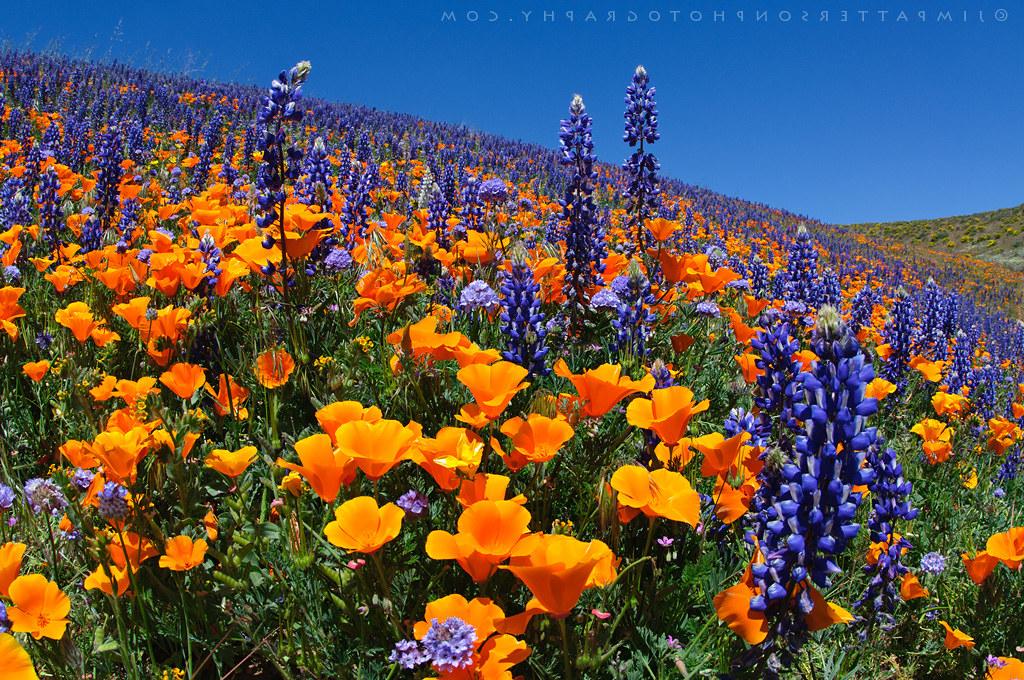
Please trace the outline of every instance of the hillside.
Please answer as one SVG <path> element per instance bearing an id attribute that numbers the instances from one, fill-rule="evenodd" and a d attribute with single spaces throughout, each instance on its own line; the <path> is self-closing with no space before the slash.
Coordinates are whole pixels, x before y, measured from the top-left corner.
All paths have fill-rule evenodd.
<path id="1" fill-rule="evenodd" d="M 966 215 L 946 217 L 933 219 L 883 223 L 867 223 L 850 225 L 849 229 L 877 238 L 890 238 L 906 245 L 916 245 L 951 253 L 962 253 L 1020 271 L 1024 269 L 1024 204 L 1013 207 Z"/>

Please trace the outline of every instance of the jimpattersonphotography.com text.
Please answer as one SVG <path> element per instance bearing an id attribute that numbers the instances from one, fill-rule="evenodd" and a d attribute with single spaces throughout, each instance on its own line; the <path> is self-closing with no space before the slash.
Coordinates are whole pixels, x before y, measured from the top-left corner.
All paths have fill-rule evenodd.
<path id="1" fill-rule="evenodd" d="M 964 24 L 1005 23 L 1010 17 L 1007 9 L 933 9 L 929 10 L 879 9 L 740 9 L 734 10 L 704 9 L 685 9 L 588 10 L 579 8 L 564 10 L 519 10 L 515 11 L 481 8 L 473 9 L 444 10 L 441 14 L 442 23 L 479 24 L 511 23 L 528 24 L 635 24 L 639 23 L 656 24 L 856 24 L 880 23 L 905 24 Z"/>

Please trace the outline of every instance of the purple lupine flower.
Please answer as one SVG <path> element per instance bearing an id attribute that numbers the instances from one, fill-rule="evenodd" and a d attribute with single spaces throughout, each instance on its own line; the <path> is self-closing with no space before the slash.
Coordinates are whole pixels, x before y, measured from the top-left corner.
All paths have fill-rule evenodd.
<path id="1" fill-rule="evenodd" d="M 569 304 L 574 309 L 586 303 L 589 289 L 598 283 L 599 275 L 603 270 L 604 241 L 596 219 L 596 208 L 592 195 L 596 174 L 592 168 L 596 158 L 593 153 L 592 120 L 586 110 L 582 97 L 575 94 L 569 108 L 570 117 L 560 123 L 560 164 L 571 168 L 571 174 L 562 199 L 562 216 L 567 225 L 565 236 L 565 291 Z"/>
<path id="2" fill-rule="evenodd" d="M 851 330 L 855 335 L 859 333 L 862 328 L 870 326 L 874 307 L 880 300 L 879 294 L 869 285 L 864 285 L 852 298 L 850 306 L 850 318 L 849 325 Z"/>
<path id="3" fill-rule="evenodd" d="M 53 336 L 46 332 L 38 332 L 35 338 L 35 343 L 40 350 L 45 352 L 49 349 L 53 341 Z"/>
<path id="4" fill-rule="evenodd" d="M 72 476 L 71 479 L 71 484 L 75 487 L 82 491 L 87 490 L 91 485 L 95 477 L 95 473 L 89 470 L 78 468 Z"/>
<path id="5" fill-rule="evenodd" d="M 912 307 L 909 297 L 904 289 L 900 288 L 897 292 L 883 336 L 891 348 L 891 352 L 884 365 L 882 372 L 885 378 L 897 386 L 897 393 L 901 393 L 906 386 L 915 327 Z"/>
<path id="6" fill-rule="evenodd" d="M 34 478 L 27 481 L 24 486 L 25 499 L 34 514 L 45 513 L 56 517 L 69 503 L 60 488 L 51 480 L 39 478 Z"/>
<path id="7" fill-rule="evenodd" d="M 951 394 L 960 394 L 963 387 L 974 388 L 976 381 L 973 365 L 973 358 L 975 351 L 975 347 L 971 337 L 962 331 L 957 331 L 955 336 L 952 357 L 949 368 L 945 376 L 945 382 Z"/>
<path id="8" fill-rule="evenodd" d="M 109 521 L 114 521 L 123 520 L 126 516 L 128 512 L 128 504 L 127 500 L 128 490 L 123 486 L 115 482 L 106 482 L 102 491 L 98 493 L 99 509 L 100 516 Z"/>
<path id="9" fill-rule="evenodd" d="M 648 353 L 647 341 L 651 334 L 652 325 L 657 317 L 650 309 L 655 303 L 650 283 L 634 260 L 629 266 L 629 275 L 625 277 L 617 277 L 611 288 L 616 289 L 616 282 L 622 280 L 618 287 L 622 292 L 618 294 L 622 304 L 618 311 L 618 318 L 611 323 L 618 333 L 613 347 L 619 351 L 628 351 L 637 356 L 644 356 Z"/>
<path id="10" fill-rule="evenodd" d="M 872 501 L 872 511 L 867 521 L 871 540 L 877 543 L 884 543 L 888 548 L 880 552 L 874 565 L 864 565 L 864 572 L 872 576 L 868 587 L 860 598 L 854 604 L 854 608 L 872 607 L 864 617 L 870 622 L 880 619 L 883 629 L 891 628 L 895 623 L 893 615 L 896 607 L 902 600 L 899 590 L 903 577 L 910 571 L 903 562 L 904 553 L 913 547 L 903 535 L 897 538 L 895 522 L 913 520 L 919 512 L 911 506 L 910 497 L 913 485 L 903 477 L 903 469 L 894 450 L 887 447 L 880 441 L 868 451 L 867 464 L 875 473 L 875 478 L 869 485 Z"/>
<path id="11" fill-rule="evenodd" d="M 9 265 L 3 268 L 3 277 L 6 282 L 16 285 L 21 281 L 21 272 L 16 265 Z"/>
<path id="12" fill-rule="evenodd" d="M 348 268 L 352 263 L 352 258 L 349 252 L 343 248 L 333 248 L 327 255 L 324 260 L 324 265 L 328 273 L 334 274 Z"/>
<path id="13" fill-rule="evenodd" d="M 917 318 L 921 320 L 919 326 L 915 330 L 913 341 L 913 352 L 931 359 L 945 359 L 948 349 L 947 340 L 944 329 L 946 319 L 945 312 L 945 296 L 943 291 L 930 276 L 921 293 L 921 298 Z"/>
<path id="14" fill-rule="evenodd" d="M 783 275 L 784 288 L 782 297 L 788 302 L 796 304 L 792 306 L 796 314 L 800 304 L 814 308 L 818 296 L 817 289 L 820 283 L 817 268 L 818 254 L 811 236 L 805 225 L 801 224 L 798 229 L 796 238 L 790 247 L 788 255 L 787 267 Z"/>
<path id="15" fill-rule="evenodd" d="M 421 642 L 422 649 L 436 669 L 443 673 L 450 673 L 472 665 L 477 635 L 475 628 L 458 617 L 451 617 L 440 623 L 436 618 L 431 620 L 431 626 Z"/>
<path id="16" fill-rule="evenodd" d="M 410 670 L 430 660 L 430 657 L 423 651 L 415 640 L 401 640 L 396 642 L 393 649 L 388 658 L 388 660 L 394 663 L 398 663 L 404 669 Z"/>
<path id="17" fill-rule="evenodd" d="M 483 210 L 480 193 L 480 182 L 476 176 L 467 177 L 462 189 L 461 200 L 461 215 L 463 219 L 463 229 L 476 229 L 479 225 L 483 215 Z"/>
<path id="18" fill-rule="evenodd" d="M 920 567 L 923 572 L 934 575 L 939 575 L 946 569 L 946 558 L 941 554 L 937 552 L 930 552 L 921 557 Z"/>
<path id="19" fill-rule="evenodd" d="M 792 357 L 799 349 L 799 344 L 791 335 L 791 325 L 774 314 L 762 315 L 764 331 L 759 331 L 750 344 L 759 354 L 755 365 L 765 373 L 757 378 L 754 402 L 771 421 L 775 436 L 774 442 L 787 452 L 792 445 L 792 432 L 796 427 L 793 411 L 794 403 L 802 399 L 802 386 L 795 380 L 800 371 L 800 363 Z"/>
<path id="20" fill-rule="evenodd" d="M 590 301 L 591 308 L 596 309 L 608 309 L 618 311 L 622 305 L 622 301 L 613 289 L 606 287 L 596 292 L 592 297 Z"/>
<path id="21" fill-rule="evenodd" d="M 458 306 L 460 311 L 467 312 L 477 310 L 483 310 L 489 312 L 496 310 L 500 305 L 500 300 L 496 292 L 484 281 L 478 279 L 469 283 L 461 292 Z"/>
<path id="22" fill-rule="evenodd" d="M 655 101 L 656 88 L 649 86 L 649 77 L 643 66 L 636 67 L 631 83 L 626 90 L 626 99 L 624 141 L 635 150 L 626 161 L 623 166 L 628 176 L 628 183 L 624 195 L 627 201 L 626 212 L 626 231 L 632 241 L 631 251 L 643 253 L 646 249 L 647 239 L 646 222 L 657 214 L 659 205 L 657 172 L 659 165 L 655 156 L 647 151 L 646 146 L 659 140 L 658 125 L 658 114 Z"/>
<path id="23" fill-rule="evenodd" d="M 414 489 L 410 489 L 396 500 L 396 505 L 412 517 L 418 517 L 424 514 L 427 510 L 429 506 L 428 500 L 426 496 L 420 492 Z"/>
<path id="24" fill-rule="evenodd" d="M 322 138 L 318 136 L 313 142 L 307 154 L 303 171 L 306 177 L 297 189 L 302 203 L 319 205 L 322 207 L 326 206 L 333 186 L 333 179 L 327 151 Z"/>
<path id="25" fill-rule="evenodd" d="M 15 491 L 10 487 L 0 483 L 0 510 L 8 511 L 12 509 L 15 498 Z"/>
<path id="26" fill-rule="evenodd" d="M 710 318 L 719 318 L 721 313 L 717 304 L 712 301 L 703 301 L 695 305 L 694 310 L 697 315 Z"/>
<path id="27" fill-rule="evenodd" d="M 508 188 L 504 181 L 498 178 L 492 178 L 479 183 L 478 194 L 480 199 L 488 203 L 495 203 L 503 201 L 508 197 Z"/>
<path id="28" fill-rule="evenodd" d="M 83 249 L 87 247 L 91 250 L 98 249 L 101 235 L 109 227 L 119 204 L 119 186 L 123 173 L 121 165 L 123 158 L 123 151 L 118 126 L 112 125 L 101 135 L 97 155 L 98 171 L 95 192 L 96 217 L 98 221 L 95 234 L 91 234 L 87 243 L 83 242 Z M 83 228 L 83 241 L 86 235 Z"/>
<path id="29" fill-rule="evenodd" d="M 769 489 L 754 521 L 754 530 L 766 562 L 752 565 L 751 572 L 760 593 L 751 599 L 750 609 L 764 612 L 769 620 L 770 635 L 754 652 L 756 660 L 766 659 L 770 667 L 787 667 L 808 636 L 806 618 L 814 606 L 809 588 L 825 589 L 831 586 L 833 576 L 841 571 L 836 560 L 860 530 L 854 519 L 863 495 L 852 488 L 874 481 L 875 471 L 863 466 L 866 453 L 876 440 L 875 428 L 866 427 L 866 419 L 877 411 L 877 400 L 864 398 L 865 387 L 874 377 L 874 372 L 857 341 L 832 307 L 821 308 L 812 338 L 812 348 L 819 358 L 812 370 L 796 376 L 804 397 L 792 407 L 794 416 L 803 421 L 803 431 L 796 438 L 792 454 L 765 468 L 777 467 L 777 474 L 764 476 L 764 483 Z"/>
<path id="30" fill-rule="evenodd" d="M 501 287 L 502 301 L 501 328 L 507 339 L 506 349 L 502 353 L 503 358 L 527 368 L 532 376 L 544 376 L 549 372 L 545 365 L 545 357 L 549 351 L 545 341 L 546 333 L 540 299 L 537 294 L 541 286 L 535 282 L 532 270 L 526 262 L 524 253 L 520 252 L 513 255 L 511 269 L 504 273 Z"/>

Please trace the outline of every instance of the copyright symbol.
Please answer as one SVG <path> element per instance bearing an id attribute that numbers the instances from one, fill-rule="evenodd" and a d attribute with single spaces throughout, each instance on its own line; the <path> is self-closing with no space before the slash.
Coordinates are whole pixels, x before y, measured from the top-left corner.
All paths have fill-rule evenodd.
<path id="1" fill-rule="evenodd" d="M 1008 14 L 1007 10 L 1003 9 L 997 9 L 994 13 L 994 17 L 995 21 L 1000 22 L 1005 22 L 1008 18 Z"/>

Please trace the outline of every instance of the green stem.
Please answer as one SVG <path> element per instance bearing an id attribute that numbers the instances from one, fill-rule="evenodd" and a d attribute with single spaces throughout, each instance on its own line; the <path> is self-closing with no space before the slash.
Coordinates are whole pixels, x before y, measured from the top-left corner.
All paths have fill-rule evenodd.
<path id="1" fill-rule="evenodd" d="M 563 676 L 564 680 L 572 680 L 573 676 L 573 664 L 569 646 L 567 626 L 564 617 L 558 619 L 563 657 Z"/>

